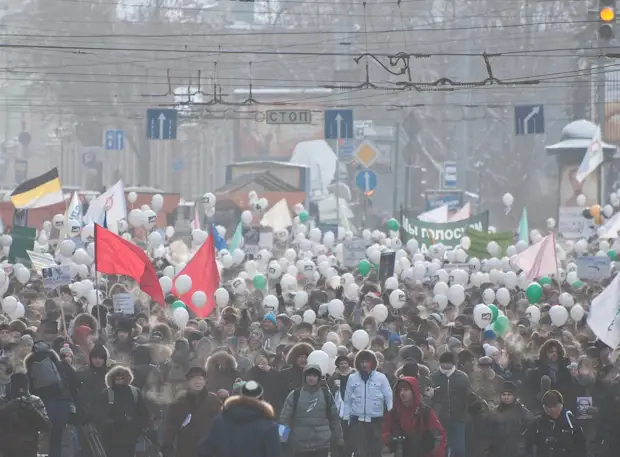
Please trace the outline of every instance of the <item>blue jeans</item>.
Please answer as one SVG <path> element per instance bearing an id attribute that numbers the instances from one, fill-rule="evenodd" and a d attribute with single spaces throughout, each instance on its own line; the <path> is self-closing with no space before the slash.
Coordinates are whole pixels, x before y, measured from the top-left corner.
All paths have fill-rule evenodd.
<path id="1" fill-rule="evenodd" d="M 462 423 L 453 423 L 455 424 L 450 424 L 444 427 L 447 437 L 447 446 L 450 453 L 451 457 L 464 457 L 466 450 L 466 424 Z"/>
<path id="2" fill-rule="evenodd" d="M 46 399 L 44 402 L 51 426 L 49 444 L 49 452 L 48 457 L 63 457 L 62 450 L 63 433 L 67 425 L 70 413 L 71 401 L 66 399 Z"/>

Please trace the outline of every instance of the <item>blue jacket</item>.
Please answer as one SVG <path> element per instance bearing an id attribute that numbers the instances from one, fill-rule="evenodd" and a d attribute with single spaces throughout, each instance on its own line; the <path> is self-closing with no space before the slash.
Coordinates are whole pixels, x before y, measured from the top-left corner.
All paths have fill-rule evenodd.
<path id="1" fill-rule="evenodd" d="M 274 419 L 273 409 L 267 402 L 244 396 L 234 396 L 227 399 L 224 403 L 222 413 L 215 418 L 210 430 L 201 440 L 198 453 L 199 457 L 281 457 L 281 447 L 277 424 Z"/>
<path id="2" fill-rule="evenodd" d="M 345 392 L 342 414 L 343 419 L 348 420 L 352 417 L 356 417 L 361 421 L 368 422 L 373 418 L 378 418 L 383 417 L 385 410 L 390 411 L 393 406 L 393 393 L 389 382 L 387 378 L 384 374 L 377 371 L 372 371 L 367 381 L 363 380 L 359 372 L 352 373 L 348 380 Z"/>

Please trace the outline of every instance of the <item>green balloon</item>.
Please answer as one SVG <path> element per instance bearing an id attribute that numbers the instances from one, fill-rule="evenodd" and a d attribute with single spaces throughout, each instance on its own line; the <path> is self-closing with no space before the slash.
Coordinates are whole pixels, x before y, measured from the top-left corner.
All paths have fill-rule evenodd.
<path id="1" fill-rule="evenodd" d="M 299 217 L 300 221 L 304 223 L 308 221 L 309 217 L 307 211 L 302 211 L 301 213 L 300 211 Z"/>
<path id="2" fill-rule="evenodd" d="M 616 251 L 614 250 L 609 250 L 607 253 L 608 257 L 613 261 L 616 261 Z"/>
<path id="3" fill-rule="evenodd" d="M 510 323 L 507 317 L 505 316 L 499 316 L 495 322 L 493 327 L 495 331 L 499 336 L 503 336 L 510 327 Z"/>
<path id="4" fill-rule="evenodd" d="M 173 302 L 172 307 L 174 309 L 181 308 L 185 308 L 186 306 L 183 301 L 179 300 L 175 300 L 177 301 Z"/>
<path id="5" fill-rule="evenodd" d="M 365 276 L 370 272 L 371 268 L 371 264 L 366 260 L 361 260 L 359 263 L 358 267 L 358 271 L 364 276 Z"/>
<path id="6" fill-rule="evenodd" d="M 262 274 L 258 274 L 254 276 L 253 280 L 253 284 L 255 289 L 260 290 L 264 289 L 266 286 L 266 279 Z"/>
<path id="7" fill-rule="evenodd" d="M 397 231 L 399 228 L 400 227 L 398 222 L 396 219 L 392 218 L 387 221 L 387 227 L 392 231 Z"/>
<path id="8" fill-rule="evenodd" d="M 583 282 L 579 280 L 572 283 L 572 287 L 576 289 L 581 289 L 579 288 L 583 287 Z"/>
<path id="9" fill-rule="evenodd" d="M 542 286 L 547 285 L 551 285 L 552 283 L 552 279 L 546 276 L 539 278 L 538 283 Z"/>
<path id="10" fill-rule="evenodd" d="M 491 323 L 493 323 L 497 320 L 499 315 L 499 311 L 496 305 L 492 304 L 488 305 L 488 306 L 492 313 L 492 318 Z"/>
<path id="11" fill-rule="evenodd" d="M 542 296 L 542 287 L 537 283 L 531 283 L 527 288 L 526 293 L 528 300 L 530 304 L 534 304 L 539 303 Z"/>

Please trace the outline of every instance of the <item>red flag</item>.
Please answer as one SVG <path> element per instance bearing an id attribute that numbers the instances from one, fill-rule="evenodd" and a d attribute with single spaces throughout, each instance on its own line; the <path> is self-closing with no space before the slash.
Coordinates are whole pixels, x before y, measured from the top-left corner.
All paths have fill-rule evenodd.
<path id="1" fill-rule="evenodd" d="M 97 271 L 107 274 L 114 274 L 128 276 L 135 280 L 139 285 L 141 290 L 149 295 L 156 303 L 165 304 L 164 295 L 155 270 L 150 260 L 141 248 L 104 228 L 95 223 L 95 262 Z"/>
<path id="2" fill-rule="evenodd" d="M 201 248 L 196 253 L 186 266 L 175 278 L 181 275 L 186 275 L 190 277 L 192 281 L 192 285 L 191 290 L 179 297 L 186 305 L 190 309 L 195 313 L 197 317 L 204 318 L 211 314 L 215 307 L 215 299 L 214 295 L 216 290 L 219 286 L 220 278 L 215 258 L 214 237 L 211 232 Z M 207 303 L 202 307 L 196 307 L 192 302 L 192 295 L 198 291 L 203 291 L 207 297 Z M 170 293 L 176 294 L 176 290 L 173 279 L 173 286 Z"/>

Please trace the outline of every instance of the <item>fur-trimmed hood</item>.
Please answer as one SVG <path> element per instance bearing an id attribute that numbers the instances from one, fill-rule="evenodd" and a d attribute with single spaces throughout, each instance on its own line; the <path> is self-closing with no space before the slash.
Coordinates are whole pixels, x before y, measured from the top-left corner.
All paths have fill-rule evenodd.
<path id="1" fill-rule="evenodd" d="M 133 381 L 134 377 L 131 369 L 125 366 L 121 365 L 117 365 L 109 370 L 105 378 L 106 387 L 110 388 L 113 386 L 115 377 L 123 376 L 125 380 L 125 385 L 130 385 Z"/>
<path id="2" fill-rule="evenodd" d="M 275 414 L 272 406 L 267 402 L 250 397 L 239 395 L 231 396 L 224 402 L 222 412 L 224 414 L 233 416 L 236 421 L 249 421 L 256 418 L 263 418 L 271 420 L 275 420 Z"/>
<path id="3" fill-rule="evenodd" d="M 218 372 L 218 366 L 223 366 L 225 371 L 232 371 L 237 369 L 237 363 L 235 359 L 232 355 L 227 352 L 223 351 L 217 351 L 209 357 L 206 363 L 206 368 L 207 372 Z"/>
<path id="4" fill-rule="evenodd" d="M 547 362 L 547 354 L 553 345 L 558 348 L 558 362 L 560 362 L 566 357 L 566 353 L 565 349 L 563 345 L 559 340 L 555 339 L 549 339 L 540 346 L 539 353 L 539 361 L 545 363 Z"/>
<path id="5" fill-rule="evenodd" d="M 162 336 L 162 344 L 172 344 L 174 340 L 173 337 L 173 332 L 169 325 L 163 323 L 159 323 L 151 326 L 151 333 L 159 332 Z"/>
<path id="6" fill-rule="evenodd" d="M 296 361 L 298 357 L 305 354 L 307 356 L 315 350 L 309 343 L 301 342 L 294 345 L 290 350 L 287 355 L 286 361 L 287 365 L 294 366 Z"/>
<path id="7" fill-rule="evenodd" d="M 355 368 L 359 371 L 361 371 L 361 360 L 368 359 L 372 361 L 373 370 L 376 370 L 378 364 L 376 356 L 373 351 L 367 350 L 361 350 L 356 354 L 354 364 Z"/>
<path id="8" fill-rule="evenodd" d="M 81 313 L 76 316 L 73 321 L 71 325 L 71 332 L 76 329 L 82 326 L 87 326 L 95 333 L 97 332 L 99 327 L 97 319 L 93 315 L 86 313 Z"/>

